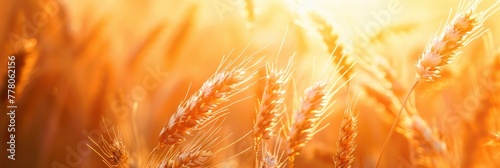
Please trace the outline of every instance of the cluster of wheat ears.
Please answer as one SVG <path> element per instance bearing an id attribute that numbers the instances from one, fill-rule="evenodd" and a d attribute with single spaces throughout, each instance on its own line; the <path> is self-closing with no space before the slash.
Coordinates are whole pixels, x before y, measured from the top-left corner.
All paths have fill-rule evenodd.
<path id="1" fill-rule="evenodd" d="M 101 161 L 98 165 L 110 167 L 167 167 L 172 168 L 197 167 L 257 167 L 261 168 L 300 167 L 307 165 L 326 165 L 311 163 L 319 160 L 333 167 L 385 167 L 389 166 L 420 167 L 500 167 L 500 52 L 500 48 L 489 46 L 484 51 L 466 55 L 483 59 L 479 75 L 469 81 L 484 81 L 461 94 L 481 92 L 479 96 L 472 96 L 477 105 L 466 114 L 458 112 L 454 115 L 455 122 L 460 124 L 452 129 L 445 122 L 432 120 L 428 114 L 445 113 L 432 108 L 426 108 L 424 104 L 451 103 L 447 100 L 470 101 L 471 97 L 447 98 L 453 90 L 434 89 L 432 83 L 442 80 L 450 81 L 469 80 L 452 75 L 453 69 L 466 70 L 455 65 L 468 64 L 463 61 L 455 63 L 469 43 L 482 38 L 491 46 L 493 33 L 484 24 L 500 7 L 500 1 L 496 1 L 487 9 L 479 11 L 480 0 L 461 0 L 457 9 L 450 12 L 449 18 L 441 18 L 442 24 L 439 30 L 432 34 L 418 58 L 409 69 L 414 76 L 412 84 L 406 89 L 404 79 L 394 73 L 394 68 L 384 58 L 355 44 L 346 43 L 330 19 L 322 13 L 305 7 L 295 11 L 292 25 L 317 36 L 326 50 L 321 60 L 328 60 L 328 65 L 321 72 L 309 71 L 301 73 L 300 61 L 304 60 L 295 55 L 282 56 L 283 60 L 273 59 L 258 54 L 232 53 L 223 57 L 215 71 L 199 88 L 189 87 L 185 96 L 161 128 L 150 128 L 154 130 L 160 130 L 155 144 L 149 144 L 138 129 L 154 125 L 142 122 L 145 126 L 138 126 L 136 122 L 120 122 L 97 137 L 86 136 L 87 145 Z M 91 78 L 98 78 L 106 81 L 88 86 L 66 82 L 69 86 L 57 85 L 54 95 L 62 94 L 95 96 L 103 90 L 95 89 L 76 94 L 70 91 L 72 87 L 83 88 L 101 88 L 113 89 L 118 80 L 111 75 L 99 75 L 99 69 L 105 72 L 113 72 L 112 59 L 94 62 L 110 45 L 106 43 L 99 29 L 102 21 L 84 37 L 58 36 L 63 42 L 53 42 L 60 46 L 69 45 L 75 47 L 64 51 L 65 55 L 78 55 L 61 59 L 67 62 L 74 62 L 67 68 Z M 15 46 L 13 53 L 24 60 L 24 64 L 19 66 L 22 84 L 35 79 L 53 78 L 49 75 L 36 72 L 36 65 L 45 68 L 49 72 L 60 71 L 64 68 L 51 68 L 45 64 L 42 55 L 50 50 L 50 40 L 39 38 L 45 34 L 54 35 L 57 31 L 70 32 L 71 28 L 52 23 L 47 24 L 51 30 L 39 29 L 41 34 L 22 42 L 22 46 Z M 75 103 L 59 96 L 54 101 L 83 105 L 75 107 L 56 104 L 54 112 L 80 108 L 84 111 L 102 110 L 114 95 L 114 90 L 88 109 L 84 103 L 93 104 L 93 101 Z M 163 27 L 159 26 L 148 37 L 124 66 L 136 67 L 145 57 L 148 46 L 153 46 Z M 256 4 L 251 0 L 245 0 L 242 10 L 245 15 L 246 29 L 252 31 L 259 24 Z M 186 41 L 182 35 L 172 35 L 173 43 L 166 53 L 176 57 L 171 60 L 182 60 L 182 52 L 176 42 Z M 320 135 L 325 135 L 329 145 L 313 147 L 332 149 L 325 153 L 306 151 Z M 145 102 L 133 102 L 129 116 L 145 116 L 161 120 L 166 118 L 153 117 L 146 112 L 138 110 Z M 188 16 L 181 18 L 179 32 L 192 26 L 189 20 L 198 8 L 189 8 Z M 36 87 L 36 82 L 18 86 L 19 95 L 25 95 Z M 60 128 L 51 123 L 62 119 L 48 120 L 46 133 L 52 135 Z M 61 23 L 68 22 L 69 16 L 61 4 L 59 11 Z M 239 103 L 254 100 L 254 109 L 240 109 Z M 98 70 L 87 73 L 78 70 L 92 63 Z M 248 130 L 240 129 L 238 121 L 253 121 Z M 238 118 L 239 114 L 251 110 L 253 118 L 242 117 Z M 441 102 L 433 102 L 429 97 L 444 97 Z M 282 55 L 283 43 L 287 40 L 283 39 L 277 55 Z M 126 72 L 133 76 L 138 76 L 133 68 Z M 83 46 L 91 43 L 103 44 L 88 48 Z M 39 106 L 27 107 L 25 111 L 34 111 Z M 382 128 L 370 129 L 375 121 Z M 246 92 L 256 88 L 257 92 L 254 96 Z M 113 114 L 98 119 L 105 122 Z M 49 143 L 52 138 L 43 138 L 42 143 Z M 21 101 L 31 102 L 29 95 Z M 376 104 L 372 107 L 360 99 Z M 42 85 L 53 85 L 47 79 Z M 339 120 L 331 120 L 332 116 L 340 116 Z M 405 54 L 400 54 L 401 59 L 407 59 Z M 309 76 L 315 76 L 314 80 L 308 81 Z M 377 117 L 359 118 L 364 115 Z M 223 7 L 231 7 L 221 1 Z M 60 57 L 48 58 L 48 62 Z M 79 54 L 84 58 L 76 61 Z M 61 113 L 52 116 L 66 116 Z M 379 138 L 374 140 L 361 137 Z M 305 83 L 307 87 L 297 87 Z M 231 134 L 238 129 L 238 134 Z M 384 130 L 379 132 L 369 130 Z"/>
<path id="2" fill-rule="evenodd" d="M 265 69 L 265 76 L 261 79 L 264 88 L 259 95 L 255 113 L 253 130 L 241 138 L 253 137 L 254 141 L 253 145 L 226 159 L 226 161 L 243 153 L 253 150 L 253 167 L 271 168 L 280 167 L 294 167 L 294 162 L 317 132 L 326 129 L 325 118 L 332 113 L 333 97 L 341 88 L 347 87 L 349 91 L 339 130 L 339 137 L 336 143 L 336 152 L 331 157 L 331 164 L 335 167 L 351 167 L 356 158 L 354 154 L 358 141 L 367 141 L 356 137 L 364 132 L 358 131 L 358 113 L 355 109 L 360 91 L 366 91 L 368 96 L 383 97 L 389 111 L 394 116 L 394 120 L 379 154 L 376 166 L 378 167 L 386 149 L 390 146 L 392 135 L 396 132 L 402 134 L 407 140 L 410 153 L 409 162 L 414 167 L 455 167 L 461 164 L 453 154 L 457 147 L 421 117 L 417 109 L 408 100 L 412 97 L 414 89 L 422 82 L 432 82 L 440 78 L 447 65 L 460 55 L 461 49 L 469 43 L 487 32 L 483 26 L 483 22 L 498 9 L 499 1 L 486 11 L 475 11 L 479 1 L 464 1 L 455 13 L 451 15 L 445 24 L 430 40 L 415 65 L 415 81 L 402 101 L 397 99 L 397 91 L 393 90 L 380 91 L 374 86 L 364 85 L 360 86 L 355 74 L 364 72 L 370 68 L 365 61 L 357 61 L 356 54 L 344 44 L 338 43 L 338 35 L 332 25 L 321 16 L 313 11 L 306 11 L 306 15 L 322 37 L 331 56 L 332 70 L 326 70 L 319 80 L 313 83 L 303 91 L 290 90 L 290 84 L 293 71 L 293 56 L 285 67 L 279 69 L 274 62 L 261 59 L 254 61 L 251 56 L 240 56 L 235 60 L 228 63 L 223 62 L 214 74 L 193 94 L 180 103 L 176 111 L 167 122 L 159 134 L 158 145 L 153 149 L 144 165 L 148 167 L 215 167 L 224 165 L 224 160 L 218 163 L 213 159 L 220 151 L 238 142 L 227 143 L 217 148 L 226 139 L 220 135 L 221 125 L 232 104 L 223 105 L 228 102 L 238 102 L 232 98 L 255 83 L 248 84 L 258 71 L 253 69 Z M 110 167 L 130 167 L 129 152 L 119 138 L 111 137 L 110 142 L 89 144 L 97 154 L 101 156 L 105 164 Z M 498 115 L 498 93 L 491 93 L 484 101 L 486 107 L 477 111 L 476 117 L 486 115 L 495 120 L 494 116 Z M 498 87 L 500 60 L 498 51 L 491 61 L 488 78 Z M 491 133 L 490 141 L 482 147 L 489 148 L 498 144 L 500 134 L 489 124 L 480 128 Z M 287 110 L 285 103 L 286 92 L 293 92 L 293 108 Z M 251 0 L 247 1 L 248 10 L 252 11 Z M 491 164 L 498 166 L 499 162 L 492 158 Z M 390 77 L 385 77 L 386 82 L 392 82 Z M 248 13 L 249 19 L 253 17 L 252 12 Z"/>

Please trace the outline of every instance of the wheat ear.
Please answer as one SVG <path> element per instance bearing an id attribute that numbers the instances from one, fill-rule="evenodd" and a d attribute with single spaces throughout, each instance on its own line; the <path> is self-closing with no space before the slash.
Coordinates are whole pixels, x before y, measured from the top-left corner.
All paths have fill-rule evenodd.
<path id="1" fill-rule="evenodd" d="M 93 139 L 89 137 L 88 137 L 92 143 L 96 146 L 97 146 L 97 149 L 92 146 L 94 145 L 88 144 L 86 145 L 90 148 L 97 154 L 102 158 L 102 160 L 106 165 L 106 166 L 111 168 L 114 167 L 126 168 L 129 167 L 129 154 L 128 150 L 114 130 L 113 131 L 113 137 L 109 132 L 109 131 L 106 126 L 109 138 L 112 142 L 108 142 L 101 134 L 101 140 L 103 143 L 103 145 L 101 145 Z"/>
<path id="2" fill-rule="evenodd" d="M 353 76 L 352 69 L 355 63 L 355 62 L 348 53 L 344 45 L 339 41 L 339 36 L 334 30 L 333 24 L 319 14 L 314 12 L 309 12 L 310 19 L 317 25 L 317 31 L 321 34 L 323 41 L 327 46 L 327 50 L 333 57 L 332 61 L 334 65 L 341 67 L 339 72 L 346 81 L 350 80 Z"/>
<path id="3" fill-rule="evenodd" d="M 431 81 L 434 79 L 439 77 L 443 66 L 452 62 L 460 52 L 458 50 L 482 34 L 482 24 L 487 17 L 488 11 L 492 9 L 496 10 L 498 9 L 490 8 L 489 10 L 481 12 L 475 12 L 476 7 L 480 0 L 475 0 L 467 5 L 465 9 L 460 11 L 443 29 L 439 35 L 435 36 L 430 43 L 429 42 L 416 65 L 417 69 L 417 74 L 416 76 L 417 80 Z"/>
<path id="4" fill-rule="evenodd" d="M 354 116 L 352 110 L 350 109 L 346 109 L 341 125 L 340 135 L 339 140 L 337 144 L 337 151 L 334 157 L 334 161 L 335 167 L 340 168 L 350 168 L 352 163 L 353 163 L 354 159 L 353 153 L 357 146 L 355 142 L 355 136 L 356 138 L 358 132 L 357 129 L 357 116 Z"/>
<path id="5" fill-rule="evenodd" d="M 187 136 L 191 135 L 191 131 L 204 126 L 207 121 L 218 115 L 221 111 L 216 109 L 221 103 L 228 102 L 230 97 L 238 90 L 237 87 L 251 78 L 252 77 L 245 77 L 246 68 L 239 68 L 247 65 L 249 63 L 249 59 L 243 62 L 242 64 L 231 70 L 224 69 L 213 76 L 204 83 L 199 90 L 194 93 L 189 99 L 178 106 L 176 113 L 172 116 L 167 124 L 162 128 L 159 138 L 159 148 L 163 147 L 167 145 L 173 145 L 181 142 L 185 140 Z"/>
<path id="6" fill-rule="evenodd" d="M 253 130 L 254 136 L 254 150 L 256 154 L 255 156 L 257 162 L 259 146 L 262 140 L 267 140 L 271 138 L 276 135 L 275 128 L 277 124 L 278 119 L 281 115 L 283 111 L 282 105 L 284 100 L 283 96 L 285 92 L 284 88 L 290 76 L 289 68 L 284 69 L 279 71 L 275 68 L 268 64 L 267 63 L 266 70 L 266 82 L 264 92 L 260 101 L 257 113 L 256 120 Z"/>
<path id="7" fill-rule="evenodd" d="M 289 76 L 289 72 L 285 70 L 278 71 L 274 68 L 268 66 L 267 71 L 266 81 L 266 85 L 264 90 L 257 113 L 257 117 L 256 122 L 253 129 L 254 133 L 256 139 L 261 139 L 265 140 L 269 139 L 275 135 L 275 127 L 277 123 L 278 118 L 282 112 L 282 106 L 284 99 L 283 95 L 285 94 L 284 86 L 288 80 Z"/>
<path id="8" fill-rule="evenodd" d="M 432 41 L 428 45 L 417 62 L 416 69 L 416 80 L 408 92 L 396 117 L 391 127 L 389 134 L 384 142 L 381 153 L 379 156 L 376 167 L 379 166 L 381 158 L 386 147 L 391 138 L 396 126 L 399 122 L 399 117 L 411 93 L 420 81 L 431 81 L 435 78 L 438 78 L 443 66 L 451 63 L 460 52 L 458 51 L 461 47 L 466 45 L 483 33 L 482 28 L 483 30 L 482 24 L 493 12 L 497 11 L 500 1 L 495 3 L 492 7 L 484 11 L 476 13 L 475 11 L 476 7 L 480 0 L 475 0 L 466 4 L 463 9 L 459 9 L 452 21 L 448 23 L 438 35 L 434 37 Z M 464 3 L 467 1 L 462 1 L 460 2 Z"/>
<path id="9" fill-rule="evenodd" d="M 337 151 L 333 157 L 334 163 L 334 167 L 339 168 L 350 168 L 354 160 L 353 153 L 357 146 L 355 139 L 358 133 L 357 125 L 358 123 L 358 117 L 354 115 L 353 110 L 358 98 L 357 90 L 356 89 L 354 95 L 352 98 L 344 112 L 343 117 L 340 128 L 339 139 L 336 145 L 337 147 Z"/>
<path id="10" fill-rule="evenodd" d="M 356 148 L 356 144 L 355 139 L 358 133 L 357 127 L 358 121 L 358 117 L 354 115 L 351 109 L 346 109 L 344 113 L 344 117 L 340 126 L 340 135 L 339 140 L 337 143 L 337 151 L 333 157 L 333 161 L 336 167 L 347 168 L 351 167 L 351 165 L 354 160 L 353 153 Z"/>
<path id="11" fill-rule="evenodd" d="M 411 160 L 412 164 L 423 166 L 432 167 L 439 167 L 444 166 L 443 163 L 445 163 L 443 159 L 446 159 L 445 155 L 447 150 L 447 146 L 424 120 L 420 116 L 415 115 L 415 116 L 406 117 L 403 121 L 403 129 L 407 129 L 400 132 L 409 140 L 410 146 L 412 146 L 411 155 Z"/>
<path id="12" fill-rule="evenodd" d="M 324 113 L 324 109 L 325 105 L 328 95 L 326 88 L 327 86 L 325 82 L 320 81 L 311 86 L 307 88 L 297 110 L 295 111 L 291 126 L 287 136 L 287 152 L 289 164 L 289 167 L 293 167 L 293 163 L 295 158 L 305 146 L 308 141 L 310 141 L 315 133 L 321 118 Z"/>

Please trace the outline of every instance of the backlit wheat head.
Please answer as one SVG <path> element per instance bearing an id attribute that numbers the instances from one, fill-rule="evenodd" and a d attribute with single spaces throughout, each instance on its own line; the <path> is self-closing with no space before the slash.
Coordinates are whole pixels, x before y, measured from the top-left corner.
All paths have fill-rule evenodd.
<path id="1" fill-rule="evenodd" d="M 323 111 L 326 104 L 328 93 L 327 89 L 327 85 L 324 81 L 320 81 L 311 86 L 307 88 L 300 102 L 299 106 L 295 112 L 292 120 L 292 124 L 288 133 L 287 138 L 287 155 L 288 155 L 290 164 L 293 164 L 294 156 L 299 154 L 300 152 L 305 146 L 308 141 L 310 141 L 315 133 L 322 115 L 323 115 L 324 111 Z"/>
<path id="2" fill-rule="evenodd" d="M 482 34 L 483 25 L 482 25 L 485 20 L 490 14 L 490 10 L 498 10 L 494 7 L 482 12 L 476 12 L 476 6 L 480 1 L 475 0 L 466 5 L 465 9 L 460 9 L 450 22 L 446 24 L 442 31 L 432 39 L 432 41 L 428 43 L 425 49 L 417 63 L 417 74 L 416 76 L 417 80 L 430 81 L 440 76 L 443 66 L 452 62 L 460 52 L 459 49 L 463 46 L 467 44 L 472 40 L 478 37 L 477 36 Z"/>
<path id="3" fill-rule="evenodd" d="M 284 97 L 283 96 L 285 92 L 284 86 L 288 80 L 289 76 L 289 70 L 285 69 L 279 71 L 275 68 L 268 64 L 267 68 L 265 85 L 264 92 L 260 101 L 257 113 L 257 117 L 255 125 L 253 130 L 255 138 L 267 140 L 275 135 L 275 127 L 277 124 L 278 118 L 281 114 L 283 110 Z"/>
<path id="4" fill-rule="evenodd" d="M 240 66 L 243 66 L 247 65 L 249 60 L 244 60 L 241 65 L 231 70 L 222 69 L 222 71 L 217 73 L 205 82 L 198 91 L 197 91 L 186 101 L 180 104 L 177 110 L 170 119 L 160 133 L 159 140 L 159 146 L 162 147 L 168 145 L 172 145 L 183 141 L 190 135 L 192 130 L 203 126 L 206 121 L 209 120 L 221 112 L 216 109 L 222 103 L 227 102 L 234 92 L 237 91 L 237 87 L 252 77 L 250 76 L 244 76 L 247 69 Z"/>

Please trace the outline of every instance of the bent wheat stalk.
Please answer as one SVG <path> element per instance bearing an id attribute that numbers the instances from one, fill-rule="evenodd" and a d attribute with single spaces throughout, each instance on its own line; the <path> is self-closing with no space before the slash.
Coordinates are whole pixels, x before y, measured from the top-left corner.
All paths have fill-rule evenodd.
<path id="1" fill-rule="evenodd" d="M 445 25 L 442 31 L 436 36 L 432 40 L 427 46 L 416 65 L 416 80 L 408 92 L 396 117 L 393 123 L 383 146 L 377 162 L 377 168 L 379 166 L 383 153 L 394 132 L 396 125 L 398 124 L 401 113 L 411 93 L 420 81 L 432 81 L 436 78 L 439 78 L 442 70 L 444 66 L 452 62 L 460 52 L 459 50 L 473 40 L 483 33 L 483 23 L 493 12 L 497 11 L 500 2 L 496 2 L 493 6 L 486 10 L 481 12 L 476 12 L 475 9 L 480 0 L 475 0 L 466 4 L 463 9 L 459 9 L 452 21 Z M 463 3 L 467 1 L 462 1 Z"/>

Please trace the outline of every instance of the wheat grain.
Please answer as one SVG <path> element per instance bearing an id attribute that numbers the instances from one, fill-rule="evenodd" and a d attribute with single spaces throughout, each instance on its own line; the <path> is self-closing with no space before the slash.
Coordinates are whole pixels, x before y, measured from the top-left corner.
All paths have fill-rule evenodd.
<path id="1" fill-rule="evenodd" d="M 287 153 L 290 167 L 293 167 L 293 163 L 295 158 L 305 146 L 307 142 L 311 140 L 314 134 L 319 123 L 321 117 L 324 112 L 323 109 L 325 105 L 327 98 L 326 83 L 321 81 L 307 88 L 305 92 L 297 110 L 295 111 L 291 126 L 287 136 Z"/>

